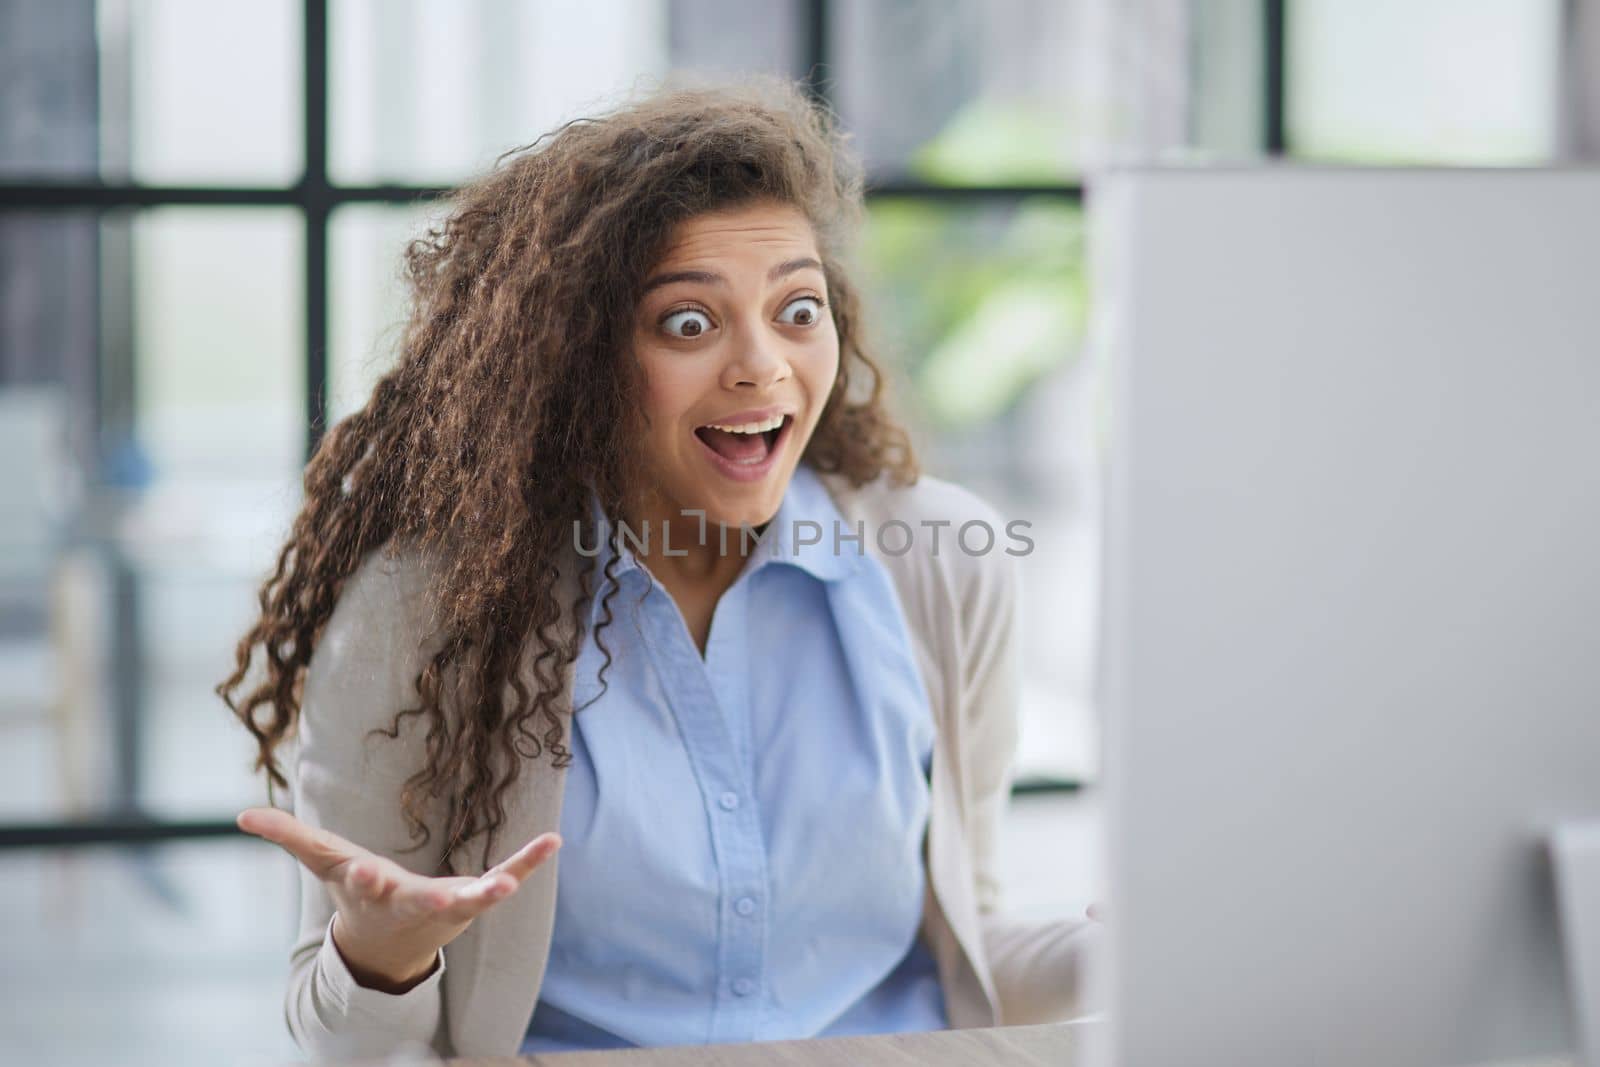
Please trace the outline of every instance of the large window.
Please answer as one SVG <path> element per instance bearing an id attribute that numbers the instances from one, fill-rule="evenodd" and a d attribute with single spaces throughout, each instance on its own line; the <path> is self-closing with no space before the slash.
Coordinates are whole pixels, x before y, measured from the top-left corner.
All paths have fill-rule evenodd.
<path id="1" fill-rule="evenodd" d="M 839 114 L 870 171 L 869 218 L 856 263 L 869 297 L 871 335 L 931 473 L 965 483 L 1032 528 L 1036 551 L 1024 560 L 1027 676 L 1020 775 L 1026 785 L 1071 785 L 1092 775 L 1088 672 L 1094 563 L 1090 416 L 1078 356 L 1087 302 L 1070 41 L 1084 6 L 1041 0 L 949 3 L 697 0 L 323 0 L 222 5 L 200 0 L 67 0 L 7 7 L 3 49 L 16 95 L 0 133 L 0 241 L 26 307 L 3 322 L 0 389 L 34 383 L 55 400 L 84 492 L 58 510 L 66 579 L 18 585 L 13 605 L 33 595 L 39 654 L 0 674 L 0 688 L 27 674 L 25 728 L 6 747 L 0 818 L 10 843 L 226 833 L 234 809 L 263 799 L 248 740 L 211 692 L 253 610 L 252 593 L 298 501 L 298 469 L 326 426 L 354 409 L 392 358 L 405 307 L 400 250 L 441 209 L 437 195 L 570 118 L 605 107 L 675 71 L 718 80 L 760 70 L 803 80 Z"/>
<path id="2" fill-rule="evenodd" d="M 869 332 L 931 473 L 967 484 L 1034 529 L 1023 589 L 1025 685 L 1019 775 L 1025 785 L 1071 785 L 1095 777 L 1093 686 L 1099 400 L 1082 353 L 1089 306 L 1080 175 L 1087 133 L 1138 118 L 1130 100 L 1084 92 L 1086 66 L 1120 64 L 1184 106 L 1187 148 L 1225 159 L 1277 153 L 1332 163 L 1521 164 L 1551 159 L 1557 148 L 1560 0 L 1427 1 L 1383 8 L 1308 0 L 1157 5 L 1149 27 L 1119 4 L 1038 0 L 288 0 L 223 5 L 201 0 L 31 0 L 0 8 L 0 60 L 7 72 L 8 105 L 0 115 L 0 381 L 12 456 L 0 493 L 41 503 L 0 522 L 0 706 L 17 708 L 0 767 L 0 824 L 25 825 L 5 840 L 61 839 L 65 819 L 92 836 L 226 832 L 228 812 L 261 797 L 248 742 L 210 691 L 253 609 L 251 592 L 298 502 L 298 469 L 328 423 L 353 411 L 392 358 L 405 309 L 399 253 L 442 207 L 436 196 L 567 119 L 602 108 L 674 71 L 717 80 L 760 70 L 801 79 L 838 113 L 869 168 L 869 216 L 856 264 L 869 296 Z M 1186 75 L 1141 67 L 1140 34 L 1180 40 Z"/>

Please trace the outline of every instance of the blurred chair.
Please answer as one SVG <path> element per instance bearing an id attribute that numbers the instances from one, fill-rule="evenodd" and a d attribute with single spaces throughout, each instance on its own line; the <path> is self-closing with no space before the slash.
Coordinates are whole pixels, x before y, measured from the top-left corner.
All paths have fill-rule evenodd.
<path id="1" fill-rule="evenodd" d="M 85 554 L 75 550 L 73 532 L 81 498 L 80 478 L 68 451 L 68 398 L 62 388 L 42 386 L 0 386 L 0 533 L 0 731 L 36 728 L 42 718 L 51 734 L 58 774 L 55 812 L 82 814 L 91 802 L 89 783 L 90 736 L 88 717 L 98 693 L 95 647 L 93 569 Z"/>

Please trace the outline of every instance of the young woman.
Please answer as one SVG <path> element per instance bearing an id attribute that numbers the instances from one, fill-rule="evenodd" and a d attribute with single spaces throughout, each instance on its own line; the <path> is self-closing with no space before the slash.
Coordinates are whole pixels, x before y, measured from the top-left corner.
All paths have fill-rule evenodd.
<path id="1" fill-rule="evenodd" d="M 361 410 L 332 429 L 305 473 L 305 499 L 222 694 L 257 741 L 269 784 L 291 788 L 292 810 L 249 809 L 239 826 L 283 846 L 302 864 L 301 931 L 293 950 L 286 1019 L 308 1053 L 375 1054 L 414 1041 L 451 1055 L 748 1040 L 1045 1021 L 1074 1010 L 1082 922 L 1017 923 L 998 914 L 992 858 L 1014 744 L 1018 677 L 1013 575 L 1001 518 L 966 490 L 918 474 L 905 435 L 885 411 L 878 370 L 862 349 L 858 299 L 841 259 L 860 214 L 860 178 L 828 120 L 791 87 L 663 92 L 602 118 L 571 123 L 456 194 L 450 219 L 407 253 L 415 306 L 398 361 Z"/>

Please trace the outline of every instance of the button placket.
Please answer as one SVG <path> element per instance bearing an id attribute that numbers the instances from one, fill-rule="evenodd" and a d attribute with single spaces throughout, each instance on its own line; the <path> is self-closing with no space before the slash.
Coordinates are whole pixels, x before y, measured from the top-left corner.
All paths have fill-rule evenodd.
<path id="1" fill-rule="evenodd" d="M 678 724 L 707 815 L 721 903 L 716 952 L 716 993 L 708 1037 L 713 1042 L 755 1040 L 759 1038 L 761 976 L 764 970 L 766 936 L 763 924 L 739 915 L 736 901 L 749 896 L 752 888 L 767 885 L 765 847 L 758 809 L 753 797 L 741 792 L 750 780 L 728 717 L 723 714 L 708 664 L 694 647 L 675 605 L 664 591 L 659 589 L 661 600 L 653 606 L 653 639 L 645 643 L 663 681 L 668 704 Z"/>

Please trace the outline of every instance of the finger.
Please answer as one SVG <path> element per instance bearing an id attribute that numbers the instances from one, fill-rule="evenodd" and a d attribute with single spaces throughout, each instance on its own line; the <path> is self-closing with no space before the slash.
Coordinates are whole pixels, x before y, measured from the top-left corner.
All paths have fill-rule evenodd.
<path id="1" fill-rule="evenodd" d="M 239 828 L 282 847 L 320 878 L 328 878 L 338 866 L 363 853 L 362 849 L 324 829 L 307 825 L 288 813 L 275 808 L 250 808 L 239 814 L 235 822 Z"/>
<path id="2" fill-rule="evenodd" d="M 511 875 L 491 870 L 480 877 L 453 877 L 419 878 L 400 886 L 390 907 L 408 918 L 425 918 L 456 924 L 466 924 L 495 904 L 515 893 L 520 885 Z"/>
<path id="3" fill-rule="evenodd" d="M 1091 903 L 1086 910 L 1087 917 L 1092 921 L 1101 922 L 1105 922 L 1105 910 L 1102 904 L 1096 903 Z"/>
<path id="4" fill-rule="evenodd" d="M 437 913 L 449 921 L 468 922 L 518 890 L 529 874 L 556 852 L 563 843 L 558 833 L 548 832 L 538 836 L 509 857 L 473 881 L 450 888 L 450 903 Z"/>
<path id="5" fill-rule="evenodd" d="M 490 905 L 514 894 L 520 887 L 520 883 L 511 875 L 500 872 L 490 872 L 452 891 L 452 905 L 465 904 L 479 913 Z"/>
<path id="6" fill-rule="evenodd" d="M 556 832 L 548 832 L 538 836 L 505 860 L 488 871 L 483 877 L 502 874 L 511 876 L 518 885 L 541 864 L 553 855 L 561 846 L 562 840 Z"/>

